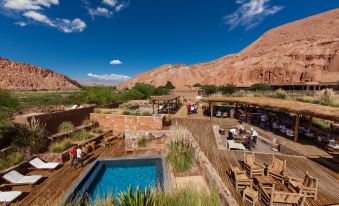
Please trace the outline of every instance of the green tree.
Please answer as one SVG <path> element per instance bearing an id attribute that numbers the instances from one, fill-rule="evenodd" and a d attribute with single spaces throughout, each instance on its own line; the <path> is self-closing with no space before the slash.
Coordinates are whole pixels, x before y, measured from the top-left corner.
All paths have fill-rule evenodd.
<path id="1" fill-rule="evenodd" d="M 155 87 L 149 84 L 143 83 L 136 83 L 134 87 L 131 89 L 138 91 L 143 94 L 145 99 L 149 98 L 150 96 L 154 94 Z"/>
<path id="2" fill-rule="evenodd" d="M 154 95 L 167 95 L 169 91 L 168 92 L 168 88 L 160 86 L 160 87 L 155 88 L 154 93 Z"/>
<path id="3" fill-rule="evenodd" d="M 167 81 L 166 86 L 165 84 L 165 88 L 170 89 L 175 89 L 175 87 L 171 81 Z"/>
<path id="4" fill-rule="evenodd" d="M 204 91 L 204 93 L 206 93 L 208 95 L 213 94 L 217 92 L 217 86 L 213 85 L 204 85 L 201 87 Z"/>
<path id="5" fill-rule="evenodd" d="M 219 89 L 222 93 L 223 94 L 227 94 L 229 95 L 233 94 L 236 90 L 236 85 L 229 83 L 225 85 L 220 87 Z"/>

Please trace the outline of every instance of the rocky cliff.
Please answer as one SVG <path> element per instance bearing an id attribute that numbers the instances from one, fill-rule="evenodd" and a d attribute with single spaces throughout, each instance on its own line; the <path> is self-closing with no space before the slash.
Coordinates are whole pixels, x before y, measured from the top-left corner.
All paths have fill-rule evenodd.
<path id="1" fill-rule="evenodd" d="M 80 84 L 64 75 L 55 72 L 47 69 L 43 69 L 39 67 L 24 63 L 14 62 L 4 58 L 0 58 L 0 88 L 3 88 L 13 90 L 59 90 L 78 89 L 80 86 Z"/>
<path id="2" fill-rule="evenodd" d="M 191 65 L 164 65 L 142 74 L 136 76 L 118 86 L 119 89 L 132 87 L 137 82 L 143 82 L 152 84 L 156 86 L 164 85 L 169 80 L 173 82 L 178 88 L 197 83 L 222 85 L 228 83 L 233 83 L 239 86 L 262 82 L 273 84 L 279 84 L 295 82 L 316 81 L 339 81 L 339 9 L 329 11 L 284 25 L 270 30 L 262 35 L 259 39 L 237 54 L 232 54 L 210 62 L 206 63 Z"/>

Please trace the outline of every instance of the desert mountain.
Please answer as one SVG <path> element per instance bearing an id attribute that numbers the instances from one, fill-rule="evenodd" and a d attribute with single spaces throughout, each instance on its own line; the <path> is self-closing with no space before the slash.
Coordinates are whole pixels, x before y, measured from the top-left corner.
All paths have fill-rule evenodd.
<path id="1" fill-rule="evenodd" d="M 0 88 L 3 88 L 13 90 L 59 90 L 78 89 L 80 86 L 80 84 L 64 75 L 57 73 L 53 71 L 28 64 L 24 63 L 14 62 L 4 58 L 0 58 Z"/>
<path id="2" fill-rule="evenodd" d="M 197 83 L 223 85 L 227 83 L 233 83 L 239 86 L 262 82 L 273 84 L 278 84 L 295 82 L 318 81 L 339 81 L 339 9 L 329 11 L 284 25 L 277 27 L 266 32 L 261 37 L 239 53 L 226 56 L 216 60 L 206 63 L 191 65 L 190 66 L 181 64 L 175 65 L 164 65 L 147 72 L 138 75 L 119 85 L 118 88 L 129 88 L 138 82 L 145 82 L 157 86 L 164 85 L 168 80 L 173 82 L 179 88 Z"/>

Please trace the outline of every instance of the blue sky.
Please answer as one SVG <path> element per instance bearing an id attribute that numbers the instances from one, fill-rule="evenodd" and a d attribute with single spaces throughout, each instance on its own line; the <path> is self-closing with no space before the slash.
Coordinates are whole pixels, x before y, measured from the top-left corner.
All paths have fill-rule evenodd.
<path id="1" fill-rule="evenodd" d="M 173 64 L 178 63 L 191 64 L 209 61 L 233 53 L 237 53 L 255 40 L 266 31 L 274 27 L 299 19 L 339 7 L 339 0 L 0 0 L 0 56 L 16 61 L 25 62 L 54 70 L 67 75 L 76 80 L 83 80 L 117 82 L 163 64 Z"/>

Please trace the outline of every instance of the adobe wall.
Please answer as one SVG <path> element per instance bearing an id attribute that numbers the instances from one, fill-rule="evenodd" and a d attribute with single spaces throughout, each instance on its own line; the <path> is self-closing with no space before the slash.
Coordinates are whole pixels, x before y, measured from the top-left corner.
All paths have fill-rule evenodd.
<path id="1" fill-rule="evenodd" d="M 46 130 L 49 134 L 53 134 L 57 133 L 58 126 L 63 122 L 65 121 L 69 121 L 73 123 L 75 127 L 76 126 L 80 126 L 82 121 L 85 119 L 90 117 L 90 112 L 91 114 L 96 106 L 87 106 L 89 107 L 85 107 L 76 109 L 61 111 L 51 113 L 47 113 L 36 115 L 34 117 L 40 121 L 40 123 L 45 124 L 45 128 Z M 33 116 L 30 116 L 31 117 L 27 117 L 27 121 L 30 122 L 31 118 L 33 118 Z"/>
<path id="2" fill-rule="evenodd" d="M 98 122 L 99 126 L 105 130 L 113 130 L 114 135 L 123 135 L 125 131 L 130 131 L 153 130 L 161 130 L 163 127 L 163 121 L 164 115 L 154 116 L 141 116 L 127 115 L 111 114 L 91 113 L 90 115 L 90 119 L 95 121 Z"/>

